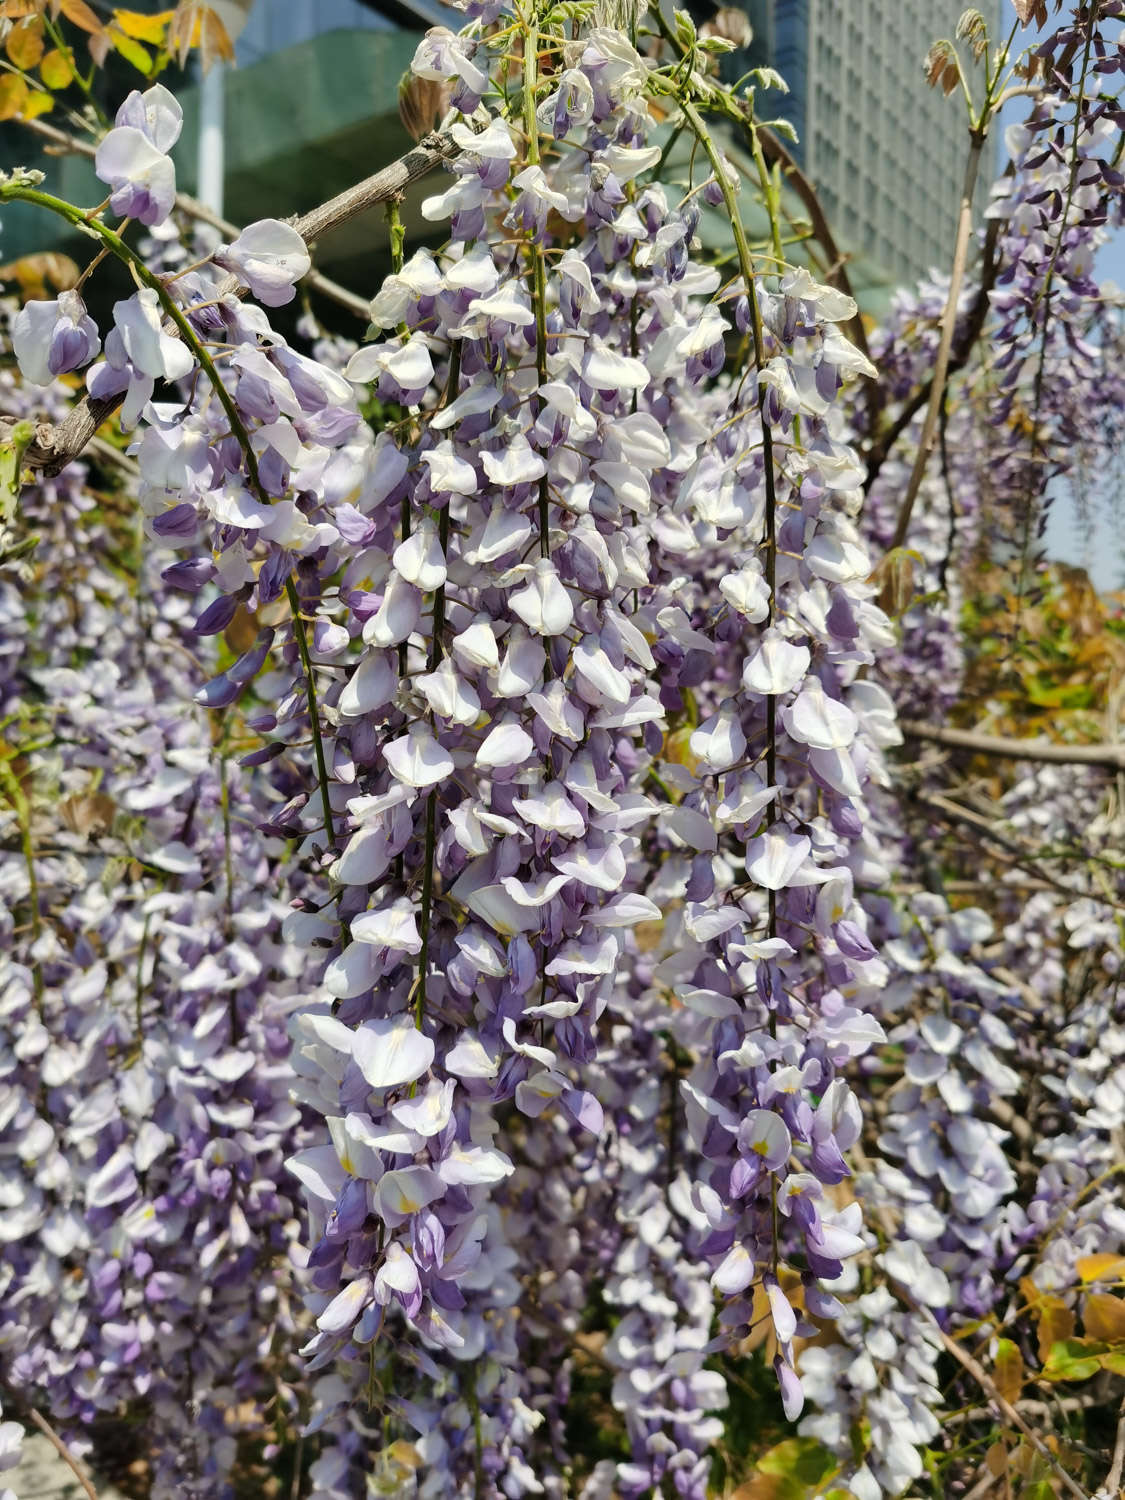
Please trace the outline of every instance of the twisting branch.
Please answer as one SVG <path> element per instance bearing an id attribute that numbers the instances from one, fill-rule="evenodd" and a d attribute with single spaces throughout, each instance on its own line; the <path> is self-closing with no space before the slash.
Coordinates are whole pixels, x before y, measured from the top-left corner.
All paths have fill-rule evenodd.
<path id="1" fill-rule="evenodd" d="M 373 206 L 396 199 L 408 188 L 438 166 L 458 155 L 461 149 L 448 134 L 432 132 L 402 157 L 306 214 L 288 219 L 307 243 L 333 231 Z"/>
<path id="2" fill-rule="evenodd" d="M 978 731 L 931 725 L 907 720 L 900 725 L 905 734 L 917 739 L 979 754 L 1003 758 L 1057 764 L 1078 764 L 1102 766 L 1114 770 L 1125 770 L 1125 744 L 1099 743 L 1080 745 L 1046 743 L 992 735 Z"/>
<path id="3" fill-rule="evenodd" d="M 306 242 L 328 233 L 377 204 L 398 196 L 404 189 L 460 150 L 449 137 L 435 133 L 396 161 L 308 213 L 288 220 Z M 24 464 L 49 476 L 56 475 L 84 450 L 100 425 L 115 413 L 124 400 L 124 393 L 100 401 L 84 397 L 57 426 L 39 424 L 35 442 L 24 454 Z M 233 277 L 224 284 L 226 294 L 236 290 Z M 176 336 L 176 328 L 166 330 Z"/>

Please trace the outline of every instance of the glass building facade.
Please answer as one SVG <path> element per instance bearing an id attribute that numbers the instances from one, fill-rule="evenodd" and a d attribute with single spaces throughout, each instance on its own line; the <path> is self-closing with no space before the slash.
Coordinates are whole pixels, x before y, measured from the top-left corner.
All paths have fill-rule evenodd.
<path id="1" fill-rule="evenodd" d="M 746 7 L 755 31 L 747 66 L 769 64 L 785 78 L 791 93 L 761 99 L 761 110 L 790 120 L 800 140 L 793 152 L 816 186 L 830 222 L 843 238 L 899 280 L 914 279 L 932 269 L 949 265 L 969 139 L 965 103 L 960 91 L 948 98 L 927 84 L 922 64 L 933 41 L 953 37 L 964 0 L 748 0 Z M 993 39 L 999 31 L 1001 0 L 986 0 L 980 5 Z M 978 213 L 987 201 L 990 173 L 986 163 L 976 194 Z"/>

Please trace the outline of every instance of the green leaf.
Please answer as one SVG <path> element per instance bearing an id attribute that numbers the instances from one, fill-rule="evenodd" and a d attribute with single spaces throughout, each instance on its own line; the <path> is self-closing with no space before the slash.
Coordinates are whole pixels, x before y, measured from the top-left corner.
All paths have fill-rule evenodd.
<path id="1" fill-rule="evenodd" d="M 1058 1342 L 1052 1345 L 1040 1377 L 1049 1381 L 1082 1381 L 1091 1378 L 1102 1366 L 1102 1356 L 1110 1352 L 1107 1345 L 1093 1340 L 1074 1338 Z"/>
<path id="2" fill-rule="evenodd" d="M 24 454 L 34 439 L 34 424 L 27 419 L 14 424 L 0 441 L 0 522 L 9 522 L 15 517 L 20 487 L 20 478 Z"/>
<path id="3" fill-rule="evenodd" d="M 796 1437 L 784 1441 L 768 1451 L 759 1461 L 757 1467 L 763 1473 L 794 1479 L 804 1484 L 818 1486 L 838 1469 L 838 1462 L 828 1449 L 815 1439 Z"/>
<path id="4" fill-rule="evenodd" d="M 735 44 L 726 38 L 713 36 L 702 39 L 699 43 L 700 50 L 710 55 L 719 55 L 735 51 Z"/>
<path id="5" fill-rule="evenodd" d="M 674 30 L 677 41 L 686 48 L 693 46 L 697 39 L 697 33 L 695 25 L 689 13 L 683 10 L 675 10 L 674 15 Z"/>
<path id="6" fill-rule="evenodd" d="M 789 86 L 779 72 L 769 67 L 762 67 L 751 70 L 750 76 L 756 87 L 775 90 L 784 94 L 789 93 Z"/>

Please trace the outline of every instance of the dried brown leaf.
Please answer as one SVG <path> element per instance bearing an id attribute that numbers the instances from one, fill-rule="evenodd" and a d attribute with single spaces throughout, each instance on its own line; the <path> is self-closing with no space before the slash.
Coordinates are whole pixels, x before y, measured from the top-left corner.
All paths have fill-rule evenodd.
<path id="1" fill-rule="evenodd" d="M 58 811 L 66 827 L 73 832 L 85 837 L 106 832 L 112 827 L 116 806 L 112 798 L 101 792 L 85 792 L 71 795 L 59 804 Z"/>
<path id="2" fill-rule="evenodd" d="M 1030 24 L 1040 28 L 1046 25 L 1048 17 L 1048 12 L 1046 0 L 1013 0 L 1014 9 L 1021 24 L 1025 26 Z"/>
<path id="3" fill-rule="evenodd" d="M 97 16 L 83 0 L 60 0 L 60 9 L 63 16 L 80 29 L 92 35 L 101 32 L 102 24 Z"/>

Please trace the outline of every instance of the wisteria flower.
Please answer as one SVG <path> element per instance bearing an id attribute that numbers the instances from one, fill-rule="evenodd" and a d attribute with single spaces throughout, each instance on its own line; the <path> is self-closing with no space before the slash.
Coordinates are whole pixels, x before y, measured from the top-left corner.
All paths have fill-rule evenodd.
<path id="1" fill-rule="evenodd" d="M 183 114 L 177 99 L 162 85 L 157 83 L 143 93 L 134 90 L 117 111 L 115 125 L 102 140 L 95 155 L 95 170 L 100 179 L 112 188 L 111 205 L 115 213 L 153 226 L 165 220 L 175 202 L 175 168 L 168 154 L 178 139 L 182 128 Z"/>

